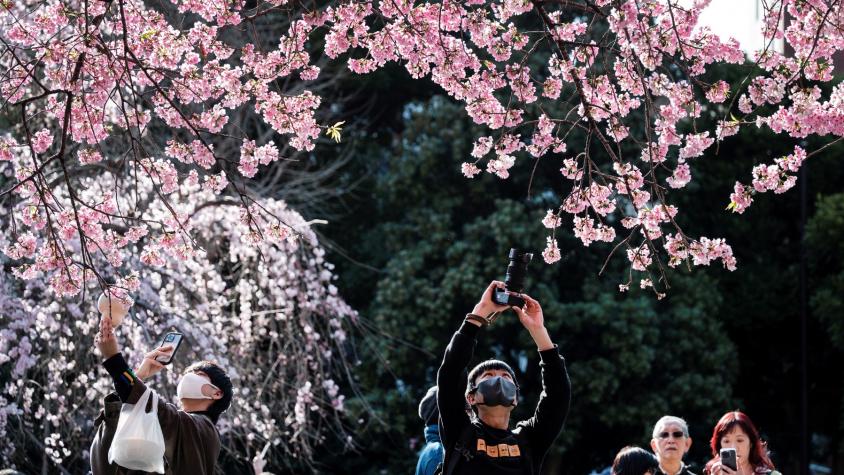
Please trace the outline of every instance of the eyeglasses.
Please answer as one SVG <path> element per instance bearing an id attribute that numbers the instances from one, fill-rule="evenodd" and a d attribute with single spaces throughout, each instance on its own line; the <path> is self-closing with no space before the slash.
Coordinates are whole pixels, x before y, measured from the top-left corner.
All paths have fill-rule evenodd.
<path id="1" fill-rule="evenodd" d="M 684 432 L 680 431 L 669 432 L 665 431 L 657 435 L 661 439 L 667 439 L 670 435 L 674 438 L 682 438 L 685 436 Z"/>

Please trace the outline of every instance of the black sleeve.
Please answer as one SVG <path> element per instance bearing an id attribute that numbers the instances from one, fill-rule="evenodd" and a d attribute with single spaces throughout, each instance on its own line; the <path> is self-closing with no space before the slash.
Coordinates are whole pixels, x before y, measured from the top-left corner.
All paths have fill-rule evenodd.
<path id="1" fill-rule="evenodd" d="M 115 390 L 122 402 L 126 402 L 129 397 L 133 386 L 137 378 L 133 372 L 129 367 L 121 353 L 117 353 L 102 363 L 104 367 L 112 378 Z"/>
<path id="2" fill-rule="evenodd" d="M 437 375 L 437 383 L 438 387 L 437 400 L 440 416 L 440 433 L 443 444 L 446 451 L 453 447 L 466 425 L 471 423 L 466 411 L 465 391 L 467 378 L 467 367 L 472 357 L 479 327 L 468 322 L 464 321 L 461 327 L 453 336 L 446 350 Z"/>
<path id="3" fill-rule="evenodd" d="M 533 416 L 527 420 L 519 422 L 518 426 L 520 431 L 528 440 L 534 455 L 541 459 L 559 434 L 568 415 L 571 397 L 571 384 L 565 366 L 565 360 L 560 356 L 558 346 L 540 352 L 540 365 L 543 388 Z"/>

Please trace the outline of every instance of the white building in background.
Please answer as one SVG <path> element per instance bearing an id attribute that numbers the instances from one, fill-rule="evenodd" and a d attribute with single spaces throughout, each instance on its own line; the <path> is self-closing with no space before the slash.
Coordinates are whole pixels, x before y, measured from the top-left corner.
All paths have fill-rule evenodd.
<path id="1" fill-rule="evenodd" d="M 699 25 L 709 27 L 711 31 L 723 39 L 733 37 L 738 41 L 741 47 L 750 58 L 754 58 L 756 52 L 762 50 L 765 46 L 762 29 L 764 14 L 763 0 L 712 0 L 708 7 L 700 14 Z M 783 40 L 775 40 L 771 47 L 775 51 L 783 51 Z M 767 5 L 775 4 L 779 6 L 778 0 L 764 0 Z M 690 0 L 682 0 L 681 4 L 688 7 L 694 2 Z"/>
<path id="2" fill-rule="evenodd" d="M 750 60 L 754 60 L 757 53 L 766 47 L 762 31 L 765 9 L 764 5 L 778 9 L 782 8 L 782 0 L 711 0 L 709 6 L 704 9 L 699 18 L 699 26 L 709 27 L 711 31 L 723 39 L 731 37 L 736 39 Z M 839 74 L 844 73 L 844 51 L 838 51 L 833 56 L 833 72 Z M 783 40 L 779 39 L 773 41 L 770 49 L 783 53 L 787 56 L 793 55 L 793 50 L 785 47 Z M 693 0 L 678 0 L 681 5 L 688 7 L 693 4 Z M 783 11 L 782 24 L 789 25 L 789 15 Z"/>

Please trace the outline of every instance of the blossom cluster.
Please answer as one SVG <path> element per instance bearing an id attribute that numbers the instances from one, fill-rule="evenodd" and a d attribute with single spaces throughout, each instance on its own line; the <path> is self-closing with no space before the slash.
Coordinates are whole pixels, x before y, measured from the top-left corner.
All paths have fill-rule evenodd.
<path id="1" fill-rule="evenodd" d="M 242 192 L 231 174 L 253 179 L 261 168 L 281 159 L 277 146 L 243 135 L 236 170 L 214 145 L 214 135 L 240 130 L 230 120 L 239 108 L 248 107 L 295 150 L 312 151 L 321 129 L 316 117 L 323 98 L 306 87 L 285 88 L 284 84 L 308 84 L 324 72 L 313 61 L 315 43 L 324 55 L 363 75 L 393 62 L 402 64 L 413 78 L 429 77 L 454 99 L 464 103 L 468 116 L 488 129 L 460 170 L 469 178 L 485 171 L 505 180 L 523 159 L 561 159 L 563 176 L 572 190 L 560 200 L 559 213 L 567 213 L 582 242 L 631 240 L 650 248 L 657 268 L 668 249 L 647 235 L 685 234 L 672 218 L 643 233 L 644 220 L 623 234 L 614 223 L 641 219 L 640 209 L 658 209 L 668 202 L 668 192 L 682 189 L 692 181 L 693 164 L 720 142 L 752 123 L 799 139 L 811 135 L 842 136 L 844 86 L 838 84 L 826 95 L 816 83 L 832 81 L 832 57 L 844 43 L 839 5 L 818 0 L 769 2 L 765 7 L 762 33 L 768 45 L 751 57 L 758 67 L 740 84 L 704 79 L 712 65 L 746 61 L 736 39 L 719 37 L 697 22 L 708 2 L 600 0 L 573 15 L 568 4 L 537 4 L 521 0 L 472 1 L 432 0 L 417 2 L 338 0 L 289 14 L 286 28 L 271 46 L 234 39 L 236 27 L 285 10 L 281 2 L 260 2 L 245 11 L 242 2 L 176 2 L 175 10 L 155 9 L 140 0 L 88 2 L 29 1 L 0 3 L 4 55 L 0 55 L 0 99 L 12 106 L 24 105 L 26 126 L 0 138 L 0 162 L 10 162 L 20 205 L 11 211 L 23 226 L 9 249 L 13 257 L 30 261 L 15 272 L 26 279 L 39 272 L 50 273 L 54 292 L 74 295 L 88 274 L 68 262 L 90 262 L 60 244 L 61 235 L 84 234 L 81 250 L 97 249 L 116 267 L 126 260 L 126 235 L 106 225 L 109 219 L 84 210 L 51 212 L 52 189 L 42 178 L 48 170 L 66 174 L 68 164 L 86 166 L 112 162 L 125 154 L 154 179 L 165 196 L 183 181 L 202 182 L 205 189 L 218 194 Z M 730 207 L 740 213 L 751 203 L 750 194 L 770 190 L 780 193 L 793 186 L 800 158 L 754 168 L 752 188 L 737 184 Z M 165 126 L 174 134 L 162 157 L 136 149 L 108 153 L 109 139 L 129 136 L 129 143 L 138 144 L 150 128 Z M 599 163 L 587 149 L 571 157 L 565 139 L 575 127 L 587 131 L 591 147 L 599 147 L 612 163 Z M 161 262 L 162 240 L 175 239 L 185 255 L 190 240 L 184 237 L 150 236 L 146 262 Z M 724 116 L 714 131 L 698 130 L 697 121 L 706 110 Z M 770 46 L 781 39 L 791 53 L 787 55 Z M 180 216 L 175 214 L 168 219 L 185 228 Z"/>
<path id="2" fill-rule="evenodd" d="M 804 88 L 802 80 L 831 81 L 831 58 L 843 42 L 840 7 L 817 0 L 806 2 L 777 1 L 765 5 L 764 35 L 768 46 L 751 57 L 759 67 L 747 80 L 746 88 L 717 79 L 710 84 L 703 79 L 711 66 L 720 63 L 741 64 L 747 59 L 735 39 L 719 37 L 697 23 L 706 0 L 685 5 L 679 2 L 598 1 L 573 16 L 562 6 L 513 0 L 458 2 L 446 1 L 380 5 L 383 28 L 358 23 L 354 28 L 345 19 L 350 10 L 363 15 L 368 10 L 351 1 L 332 10 L 330 55 L 337 57 L 348 51 L 353 71 L 366 62 L 365 73 L 392 60 L 402 63 L 413 77 L 427 74 L 451 96 L 466 103 L 466 111 L 476 123 L 488 126 L 490 133 L 476 140 L 471 160 L 460 165 L 462 173 L 469 179 L 484 171 L 506 180 L 522 157 L 561 157 L 563 178 L 571 181 L 571 192 L 562 198 L 559 209 L 543 220 L 545 227 L 556 228 L 569 213 L 575 235 L 587 246 L 596 241 L 627 241 L 631 269 L 650 272 L 663 254 L 671 264 L 705 265 L 717 258 L 729 270 L 737 265 L 728 244 L 719 239 L 689 238 L 674 218 L 680 210 L 667 203 L 668 192 L 690 184 L 694 160 L 706 155 L 713 144 L 739 132 L 742 124 L 753 123 L 798 138 L 811 134 L 842 136 L 841 85 L 825 98 L 818 86 Z M 802 157 L 798 151 L 774 164 L 753 169 L 752 190 L 782 193 L 793 185 Z M 588 152 L 568 157 L 565 136 L 574 127 L 582 127 L 612 160 L 613 173 L 606 173 L 607 165 L 595 162 Z M 714 131 L 698 130 L 697 121 L 707 109 L 724 116 Z M 740 213 L 747 207 L 751 188 L 737 185 L 732 207 Z M 534 14 L 544 28 L 520 31 L 517 17 Z M 549 236 L 544 254 L 548 263 L 558 260 L 557 241 Z M 773 40 L 783 40 L 795 53 L 788 56 L 772 48 Z M 678 244 L 665 239 L 666 234 L 678 236 L 689 253 L 677 252 Z M 630 125 L 645 120 L 646 132 L 632 132 Z M 631 231 L 621 235 L 611 222 L 622 223 Z M 527 45 L 550 45 L 541 54 Z M 621 153 L 642 144 L 639 154 Z M 563 103 L 576 105 L 575 112 L 557 105 Z M 666 70 L 682 71 L 681 75 L 667 76 Z M 776 21 L 787 14 L 791 22 Z"/>

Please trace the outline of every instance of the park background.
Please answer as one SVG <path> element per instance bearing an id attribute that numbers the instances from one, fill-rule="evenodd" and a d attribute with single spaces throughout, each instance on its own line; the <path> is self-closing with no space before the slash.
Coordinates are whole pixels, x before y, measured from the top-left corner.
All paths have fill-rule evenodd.
<path id="1" fill-rule="evenodd" d="M 537 259 L 530 265 L 526 291 L 542 302 L 548 329 L 566 358 L 574 389 L 571 410 L 565 429 L 546 460 L 545 473 L 581 474 L 608 466 L 618 449 L 630 444 L 648 447 L 654 422 L 665 413 L 686 418 L 694 443 L 686 460 L 700 468 L 710 457 L 709 440 L 715 423 L 726 411 L 738 409 L 750 415 L 768 442 L 774 461 L 783 473 L 800 473 L 802 375 L 807 374 L 809 451 L 817 473 L 844 473 L 842 427 L 844 423 L 842 295 L 844 280 L 844 185 L 839 146 L 809 161 L 797 187 L 784 195 L 759 196 L 754 208 L 741 216 L 725 211 L 734 177 L 752 166 L 788 152 L 794 141 L 758 131 L 730 138 L 693 165 L 695 179 L 678 204 L 688 211 L 684 219 L 706 236 L 721 230 L 733 247 L 740 268 L 734 272 L 717 267 L 672 270 L 670 296 L 659 301 L 648 291 L 617 292 L 626 269 L 611 262 L 603 276 L 597 276 L 611 245 L 584 247 L 566 229 L 558 234 L 564 260 L 549 266 Z M 558 197 L 555 163 L 541 162 L 530 197 L 519 183 L 526 183 L 531 169 L 522 166 L 508 182 L 486 175 L 468 182 L 457 170 L 472 148 L 473 126 L 460 107 L 423 83 L 406 81 L 399 70 L 366 81 L 364 95 L 372 98 L 380 120 L 354 139 L 355 157 L 338 177 L 338 188 L 350 191 L 335 201 L 334 217 L 323 229 L 326 242 L 334 244 L 330 259 L 338 265 L 340 292 L 359 313 L 372 336 L 361 341 L 361 369 L 357 374 L 366 404 L 376 412 L 359 416 L 360 457 L 325 455 L 326 469 L 338 473 L 410 473 L 422 438 L 422 423 L 416 415 L 417 403 L 434 380 L 444 347 L 489 280 L 504 277 L 510 246 L 540 251 L 546 234 L 537 224 Z M 475 358 L 497 357 L 514 364 L 524 397 L 513 417 L 528 417 L 541 389 L 536 351 L 514 315 L 505 315 L 480 337 Z M 808 366 L 801 367 L 801 257 L 806 253 Z M 717 71 L 723 78 L 741 74 L 737 68 Z"/>
<path id="2" fill-rule="evenodd" d="M 782 473 L 801 473 L 801 451 L 805 449 L 816 473 L 844 473 L 844 170 L 840 165 L 842 146 L 831 147 L 804 163 L 798 186 L 783 195 L 761 194 L 742 216 L 725 210 L 733 184 L 755 164 L 768 162 L 793 150 L 796 140 L 753 128 L 728 139 L 691 164 L 695 178 L 682 194 L 671 195 L 685 212 L 679 224 L 692 226 L 696 234 L 724 236 L 732 246 L 740 268 L 732 273 L 720 267 L 669 270 L 671 290 L 663 300 L 637 288 L 618 293 L 628 268 L 616 259 L 598 276 L 611 247 L 597 243 L 585 249 L 565 225 L 556 232 L 564 258 L 552 266 L 535 259 L 529 268 L 526 291 L 543 303 L 548 330 L 567 360 L 573 388 L 571 411 L 565 429 L 546 458 L 545 473 L 582 474 L 605 468 L 624 445 L 648 446 L 653 423 L 665 413 L 687 419 L 694 442 L 687 460 L 699 468 L 710 456 L 708 440 L 715 422 L 725 411 L 739 409 L 752 416 Z M 307 219 L 326 219 L 316 230 L 337 275 L 339 294 L 359 313 L 349 354 L 354 372 L 340 385 L 347 396 L 343 423 L 353 435 L 353 445 L 328 433 L 310 461 L 292 461 L 271 450 L 267 470 L 276 473 L 398 474 L 412 472 L 422 440 L 422 423 L 415 413 L 420 398 L 434 381 L 441 355 L 451 335 L 490 279 L 503 278 L 510 246 L 541 252 L 547 234 L 539 224 L 547 209 L 556 207 L 563 190 L 556 161 L 541 160 L 529 191 L 530 167 L 514 167 L 512 180 L 502 181 L 486 173 L 468 181 L 459 171 L 480 132 L 461 108 L 429 81 L 410 78 L 401 67 L 394 66 L 363 77 L 339 73 L 323 90 L 335 99 L 336 113 L 346 118 L 342 144 L 322 143 L 274 182 L 283 198 Z M 537 355 L 528 336 L 513 315 L 505 315 L 480 337 L 475 360 L 496 356 L 514 365 L 524 397 L 513 417 L 526 417 L 541 391 Z M 248 473 L 252 452 L 225 452 L 220 469 L 225 473 Z M 709 77 L 736 82 L 746 73 L 742 67 L 723 67 L 712 70 Z M 28 448 L 15 455 L 17 463 L 27 472 L 43 466 Z M 568 139 L 569 151 L 581 149 L 583 136 Z M 8 365 L 0 367 L 0 381 L 12 377 Z M 14 117 L 4 116 L 0 127 L 14 127 Z M 282 192 L 293 182 L 301 194 Z M 69 470 L 85 473 L 81 459 Z M 823 143 L 809 139 L 805 145 L 815 149 Z"/>

